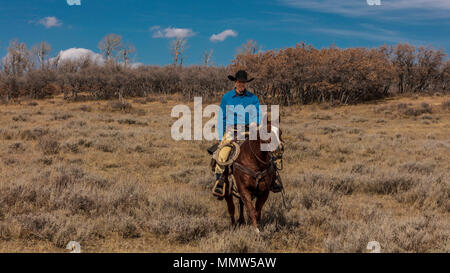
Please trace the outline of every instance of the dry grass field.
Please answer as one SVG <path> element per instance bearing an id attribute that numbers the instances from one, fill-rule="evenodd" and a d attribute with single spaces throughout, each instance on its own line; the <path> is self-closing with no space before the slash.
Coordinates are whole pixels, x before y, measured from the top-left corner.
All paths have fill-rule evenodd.
<path id="1" fill-rule="evenodd" d="M 62 98 L 34 101 L 23 101 L 19 104 L 0 105 L 0 252 L 65 252 L 65 245 L 72 240 L 80 241 L 83 252 L 366 252 L 367 242 L 375 240 L 381 243 L 381 252 L 450 252 L 450 95 L 442 96 L 400 97 L 352 106 L 329 107 L 320 105 L 282 107 L 281 126 L 286 143 L 285 168 L 281 174 L 286 188 L 288 208 L 283 208 L 280 194 L 271 194 L 263 210 L 261 233 L 258 237 L 248 226 L 231 229 L 225 202 L 216 200 L 210 192 L 213 180 L 206 148 L 214 143 L 205 141 L 173 141 L 170 136 L 170 128 L 175 119 L 170 116 L 172 106 L 183 102 L 177 97 L 152 97 L 127 100 L 129 105 L 111 101 L 65 102 Z"/>

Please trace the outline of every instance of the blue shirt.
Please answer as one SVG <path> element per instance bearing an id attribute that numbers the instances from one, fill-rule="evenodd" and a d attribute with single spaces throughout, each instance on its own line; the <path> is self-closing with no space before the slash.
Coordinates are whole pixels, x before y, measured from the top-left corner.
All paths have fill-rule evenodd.
<path id="1" fill-rule="evenodd" d="M 244 90 L 244 94 L 240 95 L 236 93 L 235 88 L 223 95 L 220 105 L 220 110 L 218 114 L 217 129 L 219 140 L 221 140 L 228 126 L 232 126 L 240 124 L 248 125 L 253 122 L 256 122 L 259 126 L 261 118 L 261 113 L 259 100 L 256 95 L 252 93 L 247 90 Z"/>

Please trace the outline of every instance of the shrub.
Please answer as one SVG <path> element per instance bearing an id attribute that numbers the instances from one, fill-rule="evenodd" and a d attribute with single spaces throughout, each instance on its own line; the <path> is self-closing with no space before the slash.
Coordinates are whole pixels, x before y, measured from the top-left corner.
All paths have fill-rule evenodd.
<path id="1" fill-rule="evenodd" d="M 145 97 L 145 99 L 135 99 L 136 103 L 142 104 L 157 100 L 167 104 L 167 94 L 180 94 L 186 99 L 190 100 L 195 96 L 201 96 L 209 102 L 217 101 L 225 91 L 232 89 L 232 83 L 227 79 L 227 75 L 234 73 L 239 69 L 246 69 L 255 80 L 249 85 L 249 89 L 257 94 L 264 103 L 289 105 L 296 104 L 321 103 L 321 108 L 343 104 L 350 104 L 383 98 L 395 92 L 403 93 L 408 92 L 420 93 L 439 92 L 449 92 L 449 81 L 450 61 L 444 62 L 445 52 L 431 48 L 417 47 L 406 44 L 399 44 L 395 46 L 381 46 L 377 48 L 354 48 L 340 49 L 333 46 L 319 50 L 302 42 L 294 47 L 277 50 L 268 50 L 263 52 L 256 50 L 245 50 L 236 55 L 228 67 L 201 66 L 195 65 L 181 68 L 170 66 L 143 66 L 136 69 L 113 66 L 99 66 L 90 62 L 68 61 L 46 70 L 39 70 L 29 67 L 19 73 L 0 73 L 0 99 L 6 102 L 24 95 L 33 98 L 44 98 L 63 92 L 65 99 L 72 101 L 99 99 L 120 99 L 126 97 Z M 128 111 L 129 106 L 116 103 L 110 107 L 113 111 Z"/>
<path id="2" fill-rule="evenodd" d="M 132 109 L 132 105 L 130 103 L 123 101 L 110 101 L 112 102 L 108 102 L 108 104 L 109 108 L 113 111 L 121 111 L 128 112 Z"/>
<path id="3" fill-rule="evenodd" d="M 25 148 L 22 143 L 18 142 L 14 143 L 9 146 L 9 150 L 13 152 L 21 152 L 25 151 Z"/>
<path id="4" fill-rule="evenodd" d="M 227 230 L 221 233 L 215 232 L 209 237 L 201 241 L 200 248 L 202 252 L 236 253 L 259 253 L 264 252 L 268 249 L 268 245 L 264 239 L 256 233 L 252 227 L 244 227 L 239 229 L 231 230 Z"/>
<path id="5" fill-rule="evenodd" d="M 92 107 L 85 105 L 81 105 L 79 109 L 84 112 L 90 112 L 92 111 Z"/>
<path id="6" fill-rule="evenodd" d="M 39 141 L 39 143 L 38 144 L 42 151 L 43 151 L 44 155 L 51 155 L 58 154 L 60 150 L 60 145 L 58 141 L 50 137 L 42 137 Z"/>
<path id="7" fill-rule="evenodd" d="M 27 118 L 21 115 L 17 116 L 12 117 L 12 120 L 17 122 L 18 121 L 24 122 L 28 120 Z"/>

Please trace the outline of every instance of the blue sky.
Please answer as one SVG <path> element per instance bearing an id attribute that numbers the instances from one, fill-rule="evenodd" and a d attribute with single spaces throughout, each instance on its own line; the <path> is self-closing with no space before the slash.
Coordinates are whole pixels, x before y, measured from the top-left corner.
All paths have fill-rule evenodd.
<path id="1" fill-rule="evenodd" d="M 168 47 L 172 37 L 185 36 L 188 42 L 188 47 L 185 54 L 185 64 L 200 64 L 202 52 L 211 48 L 214 52 L 213 62 L 218 65 L 227 65 L 233 57 L 238 47 L 249 39 L 253 39 L 261 45 L 263 50 L 290 47 L 302 41 L 319 48 L 326 47 L 333 43 L 340 47 L 370 47 L 401 42 L 408 42 L 415 45 L 429 45 L 450 51 L 450 0 L 368 0 L 376 2 L 380 1 L 382 5 L 368 5 L 367 0 L 234 0 L 230 1 L 202 0 L 169 0 L 161 1 L 139 0 L 81 0 L 81 5 L 69 5 L 66 0 L 19 0 L 11 1 L 1 0 L 0 5 L 0 57 L 5 55 L 9 40 L 16 38 L 30 46 L 44 40 L 52 45 L 52 56 L 57 55 L 59 51 L 71 48 L 85 48 L 98 52 L 97 44 L 102 37 L 109 33 L 121 34 L 125 40 L 133 43 L 137 50 L 136 62 L 163 65 L 172 62 Z M 210 40 L 213 34 L 218 35 L 214 41 Z M 68 0 L 74 2 L 80 0 Z"/>

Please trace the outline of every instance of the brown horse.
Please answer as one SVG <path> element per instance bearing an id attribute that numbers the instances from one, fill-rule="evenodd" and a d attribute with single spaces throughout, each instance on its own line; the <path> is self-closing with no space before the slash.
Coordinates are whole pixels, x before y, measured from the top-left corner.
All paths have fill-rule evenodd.
<path id="1" fill-rule="evenodd" d="M 247 139 L 240 145 L 240 154 L 232 165 L 233 173 L 240 196 L 239 202 L 240 212 L 238 223 L 241 224 L 245 222 L 243 210 L 245 204 L 252 224 L 259 234 L 258 223 L 261 218 L 261 212 L 264 205 L 268 198 L 272 181 L 276 175 L 270 152 L 266 151 L 261 151 L 261 145 L 264 143 L 270 143 L 271 139 L 265 141 L 261 139 L 259 132 L 256 140 Z M 235 213 L 235 206 L 233 200 L 233 195 L 226 191 L 225 200 L 227 201 L 228 211 L 230 215 L 232 225 L 236 224 L 234 215 Z M 268 122 L 266 131 L 271 132 L 271 126 Z M 253 205 L 252 199 L 256 197 L 256 203 Z"/>

